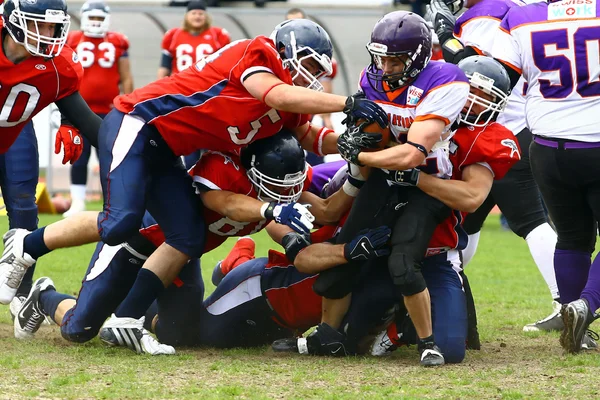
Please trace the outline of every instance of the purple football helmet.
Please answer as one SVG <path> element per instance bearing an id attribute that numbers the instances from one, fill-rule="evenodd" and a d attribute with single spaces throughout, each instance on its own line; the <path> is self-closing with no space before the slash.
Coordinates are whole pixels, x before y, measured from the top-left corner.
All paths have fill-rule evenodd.
<path id="1" fill-rule="evenodd" d="M 381 92 L 391 91 L 408 84 L 425 68 L 431 59 L 432 51 L 432 36 L 430 28 L 425 20 L 418 15 L 408 11 L 396 11 L 387 14 L 378 21 L 373 29 L 370 43 L 366 46 L 371 56 L 371 63 L 366 71 L 367 78 L 374 90 Z M 384 74 L 381 61 L 382 57 L 398 57 L 405 66 L 402 72 L 388 74 Z M 387 83 L 389 88 L 384 87 L 383 82 Z"/>

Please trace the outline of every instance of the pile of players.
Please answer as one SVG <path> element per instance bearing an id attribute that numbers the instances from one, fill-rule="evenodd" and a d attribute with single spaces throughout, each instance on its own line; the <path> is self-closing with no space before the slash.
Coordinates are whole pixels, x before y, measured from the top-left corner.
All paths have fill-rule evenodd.
<path id="1" fill-rule="evenodd" d="M 84 342 L 98 335 L 105 343 L 155 355 L 175 353 L 174 346 L 257 346 L 271 343 L 274 350 L 320 355 L 387 354 L 401 345 L 416 344 L 422 366 L 462 362 L 466 348 L 479 348 L 474 305 L 459 252 L 475 245 L 481 220 L 468 236 L 462 223 L 490 211 L 480 206 L 499 202 L 515 231 L 527 241 L 560 309 L 525 330 L 562 330 L 561 344 L 569 353 L 596 346 L 587 330 L 600 303 L 599 271 L 589 262 L 595 239 L 594 164 L 576 167 L 600 148 L 596 117 L 588 111 L 600 102 L 596 94 L 598 69 L 583 69 L 578 51 L 569 62 L 576 63 L 577 79 L 553 81 L 551 56 L 544 55 L 544 45 L 574 41 L 577 49 L 598 38 L 600 19 L 559 18 L 562 2 L 521 6 L 498 0 L 477 1 L 456 21 L 463 2 L 432 1 L 427 14 L 438 36 L 446 62 L 431 61 L 432 34 L 426 21 L 412 12 L 395 11 L 377 21 L 367 47 L 372 60 L 360 75 L 360 92 L 347 97 L 324 93 L 319 79 L 332 73 L 332 44 L 324 28 L 306 19 L 284 20 L 270 35 L 232 42 L 180 72 L 114 99 L 114 107 L 102 120 L 90 110 L 77 91 L 84 67 L 66 43 L 69 21 L 64 0 L 8 0 L 3 12 L 0 103 L 6 97 L 0 121 L 5 153 L 36 111 L 55 101 L 65 118 L 56 139 L 65 146 L 65 160 L 76 160 L 85 139 L 98 149 L 104 202 L 102 212 L 82 212 L 37 230 L 11 229 L 4 236 L 4 252 L 0 261 L 0 302 L 11 305 L 16 338 L 31 338 L 47 316 L 56 322 L 66 340 Z M 98 242 L 77 298 L 58 292 L 49 277 L 32 280 L 34 262 L 51 250 Z M 233 236 L 243 237 L 212 273 L 217 289 L 205 300 L 199 258 Z M 254 242 L 246 236 L 265 229 L 284 252 L 270 250 L 268 258 L 254 259 Z M 345 112 L 345 133 L 310 124 L 309 114 Z M 309 167 L 305 161 L 304 149 L 319 155 L 339 153 L 346 162 Z M 548 224 L 535 183 L 539 185 L 558 233 L 558 239 Z M 364 130 L 374 124 L 390 129 L 392 138 L 382 149 L 383 135 Z M 189 172 L 182 166 L 181 158 L 202 150 L 202 156 Z M 567 125 L 547 117 L 562 112 L 581 115 Z M 528 84 L 525 105 L 515 86 L 524 79 Z M 569 110 L 556 98 L 582 105 Z M 557 30 L 537 32 L 545 23 Z M 554 287 L 553 263 L 561 297 Z M 12 228 L 16 210 L 9 207 Z M 531 140 L 531 164 L 526 156 Z M 308 337 L 298 337 L 315 325 Z"/>

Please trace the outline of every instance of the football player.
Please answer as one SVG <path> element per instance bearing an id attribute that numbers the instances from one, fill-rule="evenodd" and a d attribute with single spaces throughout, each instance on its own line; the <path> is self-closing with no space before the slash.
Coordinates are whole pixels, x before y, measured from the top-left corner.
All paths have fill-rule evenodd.
<path id="1" fill-rule="evenodd" d="M 528 126 L 533 135 L 530 153 L 531 168 L 559 237 L 554 254 L 554 268 L 563 307 L 561 311 L 564 325 L 560 341 L 565 351 L 576 353 L 582 348 L 582 340 L 600 305 L 600 257 L 590 262 L 597 233 L 596 227 L 600 213 L 598 164 L 595 160 L 600 152 L 599 114 L 593 111 L 600 105 L 600 86 L 597 82 L 600 70 L 595 67 L 597 58 L 591 44 L 600 40 L 600 5 L 594 4 L 574 7 L 570 1 L 536 3 L 509 10 L 504 17 L 497 32 L 492 55 L 504 63 L 514 85 L 522 75 L 528 84 L 525 109 Z M 558 53 L 549 53 L 549 48 L 556 48 Z"/>
<path id="2" fill-rule="evenodd" d="M 110 8 L 101 0 L 91 0 L 83 4 L 80 12 L 81 18 L 80 31 L 71 31 L 67 38 L 67 45 L 76 51 L 84 70 L 84 76 L 81 86 L 80 93 L 90 107 L 99 117 L 104 118 L 113 107 L 113 99 L 122 92 L 127 94 L 133 91 L 134 86 L 128 54 L 129 42 L 126 36 L 117 32 L 110 31 Z M 71 167 L 71 183 L 70 192 L 72 201 L 69 210 L 62 215 L 66 217 L 85 210 L 85 199 L 88 171 L 87 167 L 91 153 L 91 144 L 85 140 L 81 156 Z"/>
<path id="3" fill-rule="evenodd" d="M 165 231 L 166 241 L 147 260 L 129 294 L 115 313 L 116 318 L 124 318 L 122 328 L 134 334 L 141 331 L 140 317 L 174 279 L 188 260 L 202 254 L 205 242 L 205 224 L 195 196 L 189 190 L 191 177 L 176 163 L 179 157 L 199 149 L 239 153 L 240 149 L 255 140 L 274 135 L 283 127 L 293 130 L 304 148 L 322 155 L 336 151 L 337 135 L 330 130 L 310 125 L 305 114 L 343 111 L 352 118 L 364 118 L 385 127 L 387 115 L 371 100 L 320 93 L 319 77 L 331 71 L 331 41 L 321 26 L 306 20 L 290 20 L 278 25 L 270 38 L 262 36 L 232 43 L 188 69 L 168 79 L 160 80 L 115 99 L 115 107 L 102 122 L 99 155 L 105 208 L 100 214 L 84 212 L 30 233 L 25 230 L 12 230 L 5 238 L 7 244 L 0 265 L 0 301 L 10 301 L 15 293 L 14 284 L 19 282 L 29 266 L 35 260 L 53 249 L 79 245 L 100 240 L 109 245 L 118 245 L 137 233 L 146 208 Z M 309 230 L 309 224 L 296 229 Z"/>
<path id="4" fill-rule="evenodd" d="M 291 132 L 281 132 L 276 135 L 255 142 L 242 150 L 241 158 L 214 152 L 206 152 L 192 172 L 197 190 L 204 205 L 203 213 L 207 226 L 206 252 L 218 247 L 229 237 L 259 232 L 270 220 L 296 227 L 302 224 L 309 224 L 300 214 L 305 212 L 303 207 L 296 203 L 301 197 L 314 207 L 314 213 L 320 223 L 333 223 L 349 208 L 353 197 L 346 194 L 349 188 L 339 190 L 326 201 L 308 193 L 302 193 L 309 168 L 305 162 L 303 150 Z M 91 261 L 75 308 L 73 298 L 56 292 L 49 277 L 38 280 L 15 319 L 15 337 L 28 339 L 39 327 L 45 314 L 61 324 L 63 337 L 76 342 L 86 341 L 94 337 L 102 325 L 127 294 L 145 260 L 166 238 L 154 220 L 147 213 L 140 235 L 136 235 L 120 246 L 110 246 L 100 243 Z M 189 262 L 170 288 L 161 295 L 158 302 L 169 317 L 156 331 L 167 329 L 168 334 L 162 336 L 172 338 L 173 332 L 186 333 L 181 324 L 189 324 L 194 311 L 189 306 L 181 307 L 181 296 L 193 295 L 200 305 L 204 288 L 199 270 L 199 262 Z M 141 337 L 125 342 L 135 351 L 156 354 L 169 353 L 172 349 L 163 347 L 142 331 Z M 121 319 L 111 318 L 105 325 L 104 340 L 112 344 L 125 344 L 117 340 Z M 176 311 L 183 308 L 185 314 Z"/>
<path id="5" fill-rule="evenodd" d="M 359 193 L 349 218 L 338 237 L 341 242 L 347 241 L 363 228 L 371 227 L 379 210 L 392 203 L 400 212 L 386 222 L 393 227 L 392 254 L 389 258 L 390 273 L 404 299 L 420 339 L 421 363 L 425 365 L 443 365 L 443 357 L 436 346 L 432 330 L 429 295 L 419 267 L 435 227 L 451 214 L 446 205 L 415 188 L 388 185 L 388 174 L 382 170 L 400 171 L 421 166 L 428 172 L 444 177 L 450 177 L 451 168 L 447 152 L 448 141 L 443 138 L 460 113 L 469 92 L 468 81 L 463 72 L 453 64 L 430 61 L 432 45 L 431 29 L 422 18 L 410 12 L 397 11 L 388 14 L 379 20 L 372 31 L 371 40 L 367 47 L 373 61 L 363 72 L 360 79 L 360 88 L 366 97 L 379 103 L 388 114 L 390 129 L 397 145 L 381 151 L 367 152 L 362 151 L 371 134 L 363 133 L 362 126 L 355 127 L 340 136 L 338 146 L 341 156 L 356 165 L 373 167 L 364 190 Z M 323 323 L 337 330 L 349 304 L 353 278 L 361 266 L 358 262 L 326 271 L 318 277 L 314 291 L 324 296 Z"/>
<path id="6" fill-rule="evenodd" d="M 495 181 L 489 197 L 480 209 L 466 217 L 464 227 L 469 237 L 468 245 L 463 254 L 464 266 L 468 265 L 476 250 L 481 229 L 488 214 L 496 204 L 507 218 L 511 230 L 524 239 L 540 272 L 545 280 L 554 301 L 554 311 L 547 317 L 525 326 L 523 331 L 552 330 L 561 330 L 563 325 L 560 315 L 560 300 L 554 272 L 553 251 L 556 244 L 556 234 L 549 224 L 538 187 L 533 177 L 529 160 L 529 148 L 532 138 L 525 120 L 525 79 L 520 79 L 510 96 L 506 109 L 498 118 L 498 122 L 504 125 L 516 135 L 522 150 L 521 159 L 507 174 L 503 180 Z M 468 0 L 465 5 L 469 9 L 455 21 L 454 15 L 461 9 L 451 3 L 447 5 L 445 0 L 434 0 L 428 7 L 428 18 L 432 20 L 438 32 L 444 39 L 444 54 L 448 62 L 457 62 L 470 54 L 483 54 L 490 57 L 500 21 L 511 8 L 524 5 L 521 1 L 514 2 L 510 0 Z"/>
<path id="7" fill-rule="evenodd" d="M 38 220 L 35 196 L 39 173 L 37 141 L 31 120 L 37 113 L 54 101 L 66 118 L 56 136 L 55 150 L 58 155 L 62 145 L 64 149 L 63 163 L 76 161 L 82 150 L 82 139 L 74 125 L 82 129 L 84 134 L 92 143 L 96 142 L 100 119 L 93 114 L 82 99 L 78 91 L 83 71 L 76 54 L 65 45 L 70 22 L 65 0 L 46 0 L 34 2 L 22 0 L 10 0 L 5 2 L 0 23 L 0 38 L 2 45 L 0 52 L 0 185 L 7 210 L 10 228 L 36 229 Z M 13 281 L 11 276 L 0 280 L 10 279 L 14 290 L 19 290 L 19 298 L 26 295 L 31 287 L 34 269 L 33 261 L 20 289 L 21 278 Z M 13 299 L 14 291 L 9 297 L 2 297 L 1 303 L 7 304 Z"/>

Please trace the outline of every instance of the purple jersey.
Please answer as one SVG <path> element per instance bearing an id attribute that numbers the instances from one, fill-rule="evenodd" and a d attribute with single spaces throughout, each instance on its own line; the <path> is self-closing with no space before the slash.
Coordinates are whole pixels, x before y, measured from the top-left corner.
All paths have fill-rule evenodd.
<path id="1" fill-rule="evenodd" d="M 308 191 L 318 196 L 323 197 L 324 189 L 338 171 L 338 170 L 346 165 L 346 161 L 340 160 L 341 161 L 336 161 L 319 164 L 319 165 L 312 167 L 312 176 L 310 184 Z"/>

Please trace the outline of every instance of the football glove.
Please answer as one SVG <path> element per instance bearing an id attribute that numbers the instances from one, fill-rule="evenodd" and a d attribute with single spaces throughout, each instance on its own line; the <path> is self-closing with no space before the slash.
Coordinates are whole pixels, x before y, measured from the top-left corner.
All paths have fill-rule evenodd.
<path id="1" fill-rule="evenodd" d="M 344 245 L 344 256 L 347 261 L 364 261 L 375 258 L 390 255 L 390 250 L 386 246 L 391 236 L 391 229 L 386 226 L 382 226 L 375 229 L 361 231 L 352 241 Z"/>
<path id="2" fill-rule="evenodd" d="M 358 160 L 358 154 L 365 149 L 377 148 L 377 144 L 382 140 L 382 135 L 378 133 L 370 133 L 362 131 L 369 122 L 365 122 L 357 126 L 348 127 L 346 131 L 339 136 L 337 142 L 338 151 L 342 158 L 352 164 L 359 166 L 363 166 Z"/>
<path id="3" fill-rule="evenodd" d="M 64 149 L 62 164 L 69 162 L 72 164 L 80 157 L 83 151 L 83 139 L 75 127 L 67 125 L 61 125 L 56 135 L 55 144 L 55 154 L 59 154 L 61 149 L 61 144 Z"/>
<path id="4" fill-rule="evenodd" d="M 396 185 L 405 186 L 417 186 L 419 179 L 420 174 L 420 170 L 416 168 L 412 168 L 414 169 L 410 169 L 402 171 L 387 171 L 388 177 L 388 181 L 389 181 Z"/>
<path id="5" fill-rule="evenodd" d="M 388 123 L 388 116 L 382 108 L 374 102 L 365 98 L 364 92 L 359 92 L 348 97 L 343 111 L 347 116 L 343 123 L 350 125 L 354 124 L 361 119 L 366 119 L 368 123 L 376 122 L 383 128 L 387 127 Z"/>
<path id="6" fill-rule="evenodd" d="M 453 35 L 454 26 L 456 22 L 456 18 L 443 0 L 431 0 L 430 4 L 426 5 L 426 11 L 425 20 L 431 23 L 436 34 L 440 40 L 440 44 L 444 44 L 446 40 L 451 39 Z"/>
<path id="7" fill-rule="evenodd" d="M 288 203 L 282 204 L 275 202 L 268 203 L 262 215 L 268 220 L 273 220 L 277 223 L 287 225 L 295 231 L 299 233 L 309 233 L 313 226 L 314 217 L 310 212 L 306 206 L 296 203 Z"/>

